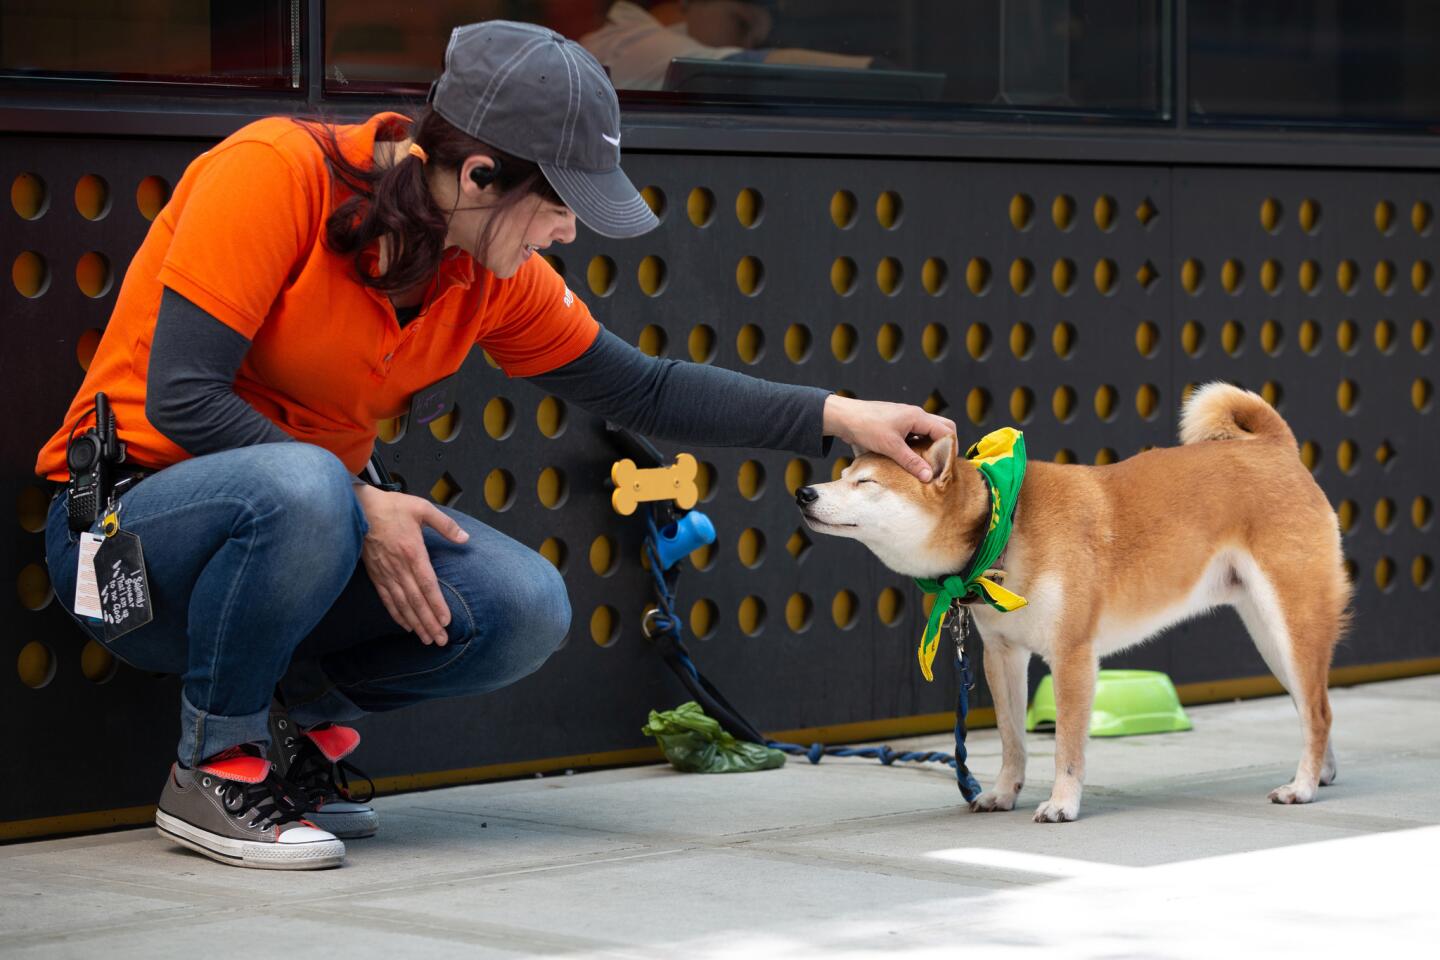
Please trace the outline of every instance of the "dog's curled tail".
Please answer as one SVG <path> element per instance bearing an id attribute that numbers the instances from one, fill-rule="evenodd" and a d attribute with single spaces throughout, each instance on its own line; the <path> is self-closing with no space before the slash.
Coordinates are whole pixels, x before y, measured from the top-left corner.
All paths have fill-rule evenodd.
<path id="1" fill-rule="evenodd" d="M 1212 382 L 1197 388 L 1181 408 L 1180 439 L 1183 444 L 1205 441 L 1263 439 L 1287 442 L 1292 447 L 1297 446 L 1294 435 L 1283 418 L 1259 395 L 1222 382 Z"/>

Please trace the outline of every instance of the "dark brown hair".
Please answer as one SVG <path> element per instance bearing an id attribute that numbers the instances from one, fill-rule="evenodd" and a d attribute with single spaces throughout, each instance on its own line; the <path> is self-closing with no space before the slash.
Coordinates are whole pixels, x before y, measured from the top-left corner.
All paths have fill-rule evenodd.
<path id="1" fill-rule="evenodd" d="M 377 130 L 376 141 L 400 141 L 408 134 L 429 157 L 423 164 L 418 157 L 403 156 L 391 166 L 356 164 L 343 155 L 335 124 L 324 120 L 299 120 L 324 151 L 333 180 L 350 192 L 326 220 L 325 245 L 343 255 L 351 255 L 358 281 L 388 294 L 410 289 L 430 279 L 439 268 L 451 213 L 437 206 L 427 183 L 427 171 L 447 171 L 456 177 L 467 158 L 478 154 L 495 158 L 500 172 L 494 181 L 501 193 L 476 249 L 483 252 L 490 242 L 497 217 L 529 195 L 539 195 L 551 202 L 563 204 L 535 163 L 511 155 L 464 133 L 426 106 L 407 130 L 401 122 Z M 365 250 L 382 236 L 390 237 L 391 255 L 381 274 L 369 275 L 361 262 Z"/>

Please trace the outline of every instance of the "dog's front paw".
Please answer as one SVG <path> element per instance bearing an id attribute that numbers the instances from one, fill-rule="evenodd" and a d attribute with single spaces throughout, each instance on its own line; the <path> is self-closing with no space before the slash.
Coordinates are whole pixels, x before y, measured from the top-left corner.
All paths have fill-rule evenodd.
<path id="1" fill-rule="evenodd" d="M 1014 809 L 1017 797 L 1014 793 L 1006 794 L 991 790 L 984 792 L 970 802 L 970 809 L 974 812 L 996 812 L 1009 811 Z"/>
<path id="2" fill-rule="evenodd" d="M 1057 802 L 1053 797 L 1038 806 L 1032 819 L 1038 823 L 1051 823 L 1068 822 L 1077 819 L 1079 807 L 1078 801 L 1065 803 Z"/>
<path id="3" fill-rule="evenodd" d="M 1302 786 L 1292 782 L 1271 791 L 1268 796 L 1271 802 L 1284 805 L 1309 803 L 1314 800 L 1316 791 L 1312 788 Z"/>

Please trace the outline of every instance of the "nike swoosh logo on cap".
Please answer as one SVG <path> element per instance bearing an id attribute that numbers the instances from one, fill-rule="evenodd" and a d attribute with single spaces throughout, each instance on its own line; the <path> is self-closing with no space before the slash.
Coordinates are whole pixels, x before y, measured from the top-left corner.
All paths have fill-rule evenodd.
<path id="1" fill-rule="evenodd" d="M 614 137 L 609 136 L 602 133 L 602 138 L 607 142 L 618 147 L 620 144 L 620 136 L 618 135 Z"/>

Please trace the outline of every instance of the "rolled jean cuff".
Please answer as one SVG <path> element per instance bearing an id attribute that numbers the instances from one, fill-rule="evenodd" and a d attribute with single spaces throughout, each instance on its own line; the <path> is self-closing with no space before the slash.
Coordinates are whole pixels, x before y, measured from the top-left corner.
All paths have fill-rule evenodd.
<path id="1" fill-rule="evenodd" d="M 183 765 L 194 767 L 230 748 L 241 744 L 252 743 L 268 749 L 270 739 L 268 725 L 269 708 L 248 715 L 224 716 L 205 712 L 195 707 L 182 692 L 181 697 L 181 733 L 178 749 L 178 758 Z"/>

